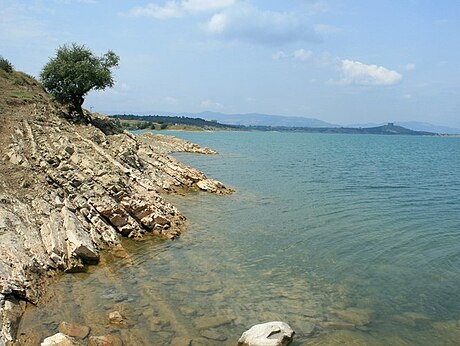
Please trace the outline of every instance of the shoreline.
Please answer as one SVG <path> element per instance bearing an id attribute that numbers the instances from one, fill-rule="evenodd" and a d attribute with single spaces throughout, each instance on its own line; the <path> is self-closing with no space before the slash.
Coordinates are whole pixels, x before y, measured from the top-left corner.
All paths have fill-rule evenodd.
<path id="1" fill-rule="evenodd" d="M 201 190 L 218 194 L 228 194 L 233 192 L 219 182 L 208 178 L 201 172 L 181 163 L 169 155 L 172 151 L 211 154 L 217 153 L 177 138 L 167 139 L 149 134 L 136 136 L 124 131 L 115 131 L 105 119 L 90 114 L 92 124 L 74 123 L 62 117 L 61 108 L 50 102 L 38 105 L 25 105 L 10 112 L 0 121 L 1 145 L 8 150 L 2 154 L 0 197 L 0 275 L 0 341 L 7 345 L 15 341 L 18 324 L 27 303 L 36 304 L 41 299 L 49 277 L 62 272 L 83 271 L 85 266 L 99 263 L 100 252 L 116 248 L 121 250 L 120 237 L 140 238 L 147 233 L 167 239 L 175 239 L 185 228 L 185 217 L 164 198 L 165 194 L 185 190 Z"/>

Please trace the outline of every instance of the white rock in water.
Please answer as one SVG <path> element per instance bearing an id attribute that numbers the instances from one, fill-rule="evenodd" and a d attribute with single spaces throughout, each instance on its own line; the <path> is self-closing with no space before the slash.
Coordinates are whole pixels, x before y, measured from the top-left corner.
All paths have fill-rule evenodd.
<path id="1" fill-rule="evenodd" d="M 61 333 L 58 333 L 54 335 L 44 339 L 44 340 L 41 344 L 41 346 L 73 346 L 82 345 L 73 339 Z"/>
<path id="2" fill-rule="evenodd" d="M 288 345 L 292 342 L 295 332 L 291 329 L 289 325 L 283 322 L 277 321 L 261 324 L 255 325 L 245 332 L 242 335 L 238 341 L 238 346 L 283 346 Z"/>

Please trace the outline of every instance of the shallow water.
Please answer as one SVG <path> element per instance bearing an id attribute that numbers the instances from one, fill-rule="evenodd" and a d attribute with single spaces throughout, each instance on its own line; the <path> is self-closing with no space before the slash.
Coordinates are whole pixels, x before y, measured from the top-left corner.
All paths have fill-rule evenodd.
<path id="1" fill-rule="evenodd" d="M 195 344 L 234 344 L 242 332 L 254 324 L 271 320 L 287 321 L 296 332 L 295 345 L 344 345 L 456 345 L 460 339 L 460 177 L 460 138 L 392 136 L 340 135 L 264 132 L 245 133 L 241 132 L 185 133 L 175 135 L 218 150 L 219 156 L 175 155 L 182 161 L 235 188 L 237 192 L 231 196 L 216 196 L 204 193 L 168 197 L 189 219 L 188 231 L 177 241 L 165 242 L 153 239 L 123 242 L 130 255 L 121 260 L 106 254 L 103 265 L 91 267 L 88 273 L 66 275 L 52 286 L 49 301 L 44 306 L 28 309 L 20 330 L 34 340 L 55 333 L 59 322 L 63 320 L 82 323 L 91 326 L 93 335 L 115 332 L 129 345 L 168 345 L 177 337 L 193 339 Z M 107 313 L 119 310 L 128 322 L 122 326 L 108 325 Z"/>

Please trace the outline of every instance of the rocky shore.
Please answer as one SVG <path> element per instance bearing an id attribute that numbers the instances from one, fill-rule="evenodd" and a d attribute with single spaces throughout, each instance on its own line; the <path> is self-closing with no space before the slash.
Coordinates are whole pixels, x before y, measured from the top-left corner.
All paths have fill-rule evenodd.
<path id="1" fill-rule="evenodd" d="M 181 190 L 202 190 L 226 195 L 232 191 L 219 182 L 208 178 L 200 171 L 186 166 L 169 155 L 173 150 L 209 154 L 216 152 L 176 138 L 147 134 L 136 136 L 116 128 L 108 119 L 88 114 L 88 120 L 82 122 L 67 118 L 64 111 L 31 81 L 21 86 L 34 94 L 33 100 L 19 100 L 12 97 L 0 111 L 0 144 L 1 148 L 0 183 L 0 345 L 11 343 L 15 338 L 18 323 L 27 303 L 37 304 L 46 288 L 47 278 L 56 273 L 82 271 L 85 266 L 98 263 L 100 251 L 111 248 L 120 248 L 120 237 L 139 238 L 149 233 L 169 240 L 179 236 L 185 226 L 185 217 L 164 198 L 165 194 Z"/>

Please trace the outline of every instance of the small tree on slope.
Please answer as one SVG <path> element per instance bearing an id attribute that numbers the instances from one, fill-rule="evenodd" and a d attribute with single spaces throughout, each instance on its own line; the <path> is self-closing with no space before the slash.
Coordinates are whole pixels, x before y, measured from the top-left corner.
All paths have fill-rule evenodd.
<path id="1" fill-rule="evenodd" d="M 58 102 L 68 105 L 70 114 L 76 113 L 81 116 L 83 116 L 82 104 L 87 93 L 92 89 L 99 90 L 103 90 L 114 85 L 114 80 L 112 74 L 111 69 L 118 66 L 119 58 L 115 53 L 110 50 L 101 57 L 95 56 L 92 51 L 88 49 L 83 45 L 74 44 L 61 46 L 57 50 L 56 57 L 52 58 L 43 68 L 40 74 L 40 78 L 44 87 Z"/>

